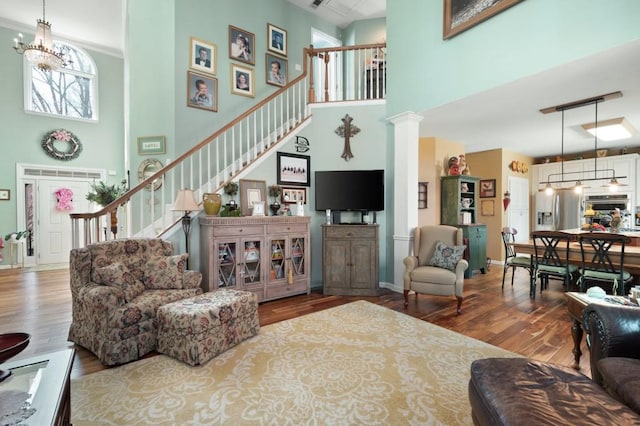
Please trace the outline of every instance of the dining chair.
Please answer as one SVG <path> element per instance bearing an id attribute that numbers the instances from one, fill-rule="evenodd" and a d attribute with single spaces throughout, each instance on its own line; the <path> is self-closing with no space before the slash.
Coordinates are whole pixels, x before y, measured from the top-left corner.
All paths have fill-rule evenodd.
<path id="1" fill-rule="evenodd" d="M 501 233 L 505 251 L 505 259 L 503 268 L 502 289 L 504 288 L 505 277 L 508 269 L 511 268 L 512 271 L 511 284 L 513 288 L 515 270 L 520 267 L 527 270 L 530 276 L 530 280 L 532 279 L 534 266 L 532 257 L 528 255 L 518 255 L 513 247 L 513 243 L 515 243 L 515 237 L 518 232 L 515 228 L 505 227 L 501 229 Z"/>
<path id="2" fill-rule="evenodd" d="M 580 234 L 578 240 L 580 244 L 582 261 L 580 272 L 580 277 L 578 282 L 581 292 L 585 292 L 587 288 L 600 284 L 611 284 L 611 294 L 625 295 L 625 284 L 633 279 L 631 274 L 624 270 L 624 259 L 625 245 L 631 240 L 624 235 L 599 232 L 589 232 L 591 233 Z M 619 250 L 611 250 L 614 246 L 619 248 Z M 615 263 L 612 259 L 612 255 L 615 256 Z"/>
<path id="3" fill-rule="evenodd" d="M 550 278 L 562 280 L 566 289 L 569 290 L 572 284 L 577 281 L 578 273 L 578 266 L 569 263 L 569 243 L 575 239 L 574 234 L 558 231 L 536 231 L 532 233 L 535 254 L 534 263 L 534 275 L 531 281 L 530 296 L 535 298 L 536 279 L 540 278 L 540 293 L 548 286 L 548 281 Z"/>

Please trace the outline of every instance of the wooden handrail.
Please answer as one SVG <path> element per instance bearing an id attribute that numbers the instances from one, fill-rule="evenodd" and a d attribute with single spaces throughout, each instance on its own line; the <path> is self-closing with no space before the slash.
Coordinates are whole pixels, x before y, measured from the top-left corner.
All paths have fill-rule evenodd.
<path id="1" fill-rule="evenodd" d="M 315 87 L 322 85 L 324 101 L 329 102 L 328 77 L 327 67 L 332 53 L 355 51 L 354 69 L 361 70 L 360 59 L 377 57 L 386 44 L 378 43 L 355 46 L 315 49 L 312 45 L 303 49 L 303 69 L 301 74 L 245 111 L 163 167 L 134 186 L 122 196 L 96 212 L 70 214 L 72 222 L 72 235 L 74 246 L 82 243 L 82 237 L 87 245 L 94 238 L 101 239 L 101 229 L 105 228 L 105 238 L 108 238 L 102 217 L 129 203 L 135 205 L 126 216 L 129 234 L 161 236 L 181 220 L 170 215 L 171 192 L 179 185 L 187 185 L 201 194 L 207 191 L 219 191 L 226 183 L 240 175 L 259 157 L 274 146 L 275 142 L 286 136 L 311 117 L 307 104 L 315 102 L 314 93 Z M 314 82 L 313 57 L 321 58 L 325 65 L 324 81 Z M 154 183 L 167 186 L 156 195 Z M 112 220 L 111 227 L 114 239 L 118 229 Z M 362 99 L 362 88 L 358 85 L 356 99 Z M 142 192 L 149 188 L 154 188 L 148 195 Z M 242 143 L 249 144 L 247 149 Z"/>
<path id="2" fill-rule="evenodd" d="M 296 84 L 306 78 L 308 68 L 306 59 L 309 55 L 309 48 L 304 48 L 303 72 L 297 77 L 267 97 L 250 108 L 214 133 L 203 140 L 152 175 L 139 183 L 128 191 L 122 196 L 100 210 L 92 213 L 73 213 L 69 215 L 73 219 L 94 219 L 104 215 L 114 210 L 119 206 L 128 202 L 132 196 L 141 191 L 171 170 L 179 165 L 180 163 L 230 129 L 248 117 L 253 113 L 259 110 L 265 105 Z"/>

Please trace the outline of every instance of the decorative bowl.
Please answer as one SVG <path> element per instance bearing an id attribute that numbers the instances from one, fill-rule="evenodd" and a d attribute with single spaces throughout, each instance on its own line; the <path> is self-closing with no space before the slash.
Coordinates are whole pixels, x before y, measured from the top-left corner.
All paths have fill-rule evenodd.
<path id="1" fill-rule="evenodd" d="M 26 333 L 10 333 L 6 334 L 0 334 L 0 363 L 4 362 L 16 355 L 26 348 L 29 343 L 30 339 L 30 335 Z"/>

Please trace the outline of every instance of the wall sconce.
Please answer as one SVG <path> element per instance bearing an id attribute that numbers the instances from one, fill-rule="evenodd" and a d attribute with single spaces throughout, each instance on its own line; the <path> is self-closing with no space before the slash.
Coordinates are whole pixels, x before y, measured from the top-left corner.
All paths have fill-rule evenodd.
<path id="1" fill-rule="evenodd" d="M 503 195 L 503 207 L 505 211 L 509 205 L 511 200 L 510 199 L 510 195 L 509 191 L 506 191 Z"/>

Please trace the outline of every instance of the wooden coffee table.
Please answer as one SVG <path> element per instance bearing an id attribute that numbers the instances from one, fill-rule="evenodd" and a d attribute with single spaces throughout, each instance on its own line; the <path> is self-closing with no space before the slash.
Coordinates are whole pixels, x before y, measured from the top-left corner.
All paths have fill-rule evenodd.
<path id="1" fill-rule="evenodd" d="M 580 348 L 582 339 L 584 333 L 582 327 L 582 314 L 585 307 L 594 300 L 587 297 L 586 293 L 572 292 L 565 293 L 567 300 L 567 308 L 570 315 L 573 320 L 572 331 L 572 335 L 574 343 L 573 353 L 574 355 L 574 361 L 573 368 L 580 371 L 580 365 L 579 363 L 582 353 Z"/>
<path id="2" fill-rule="evenodd" d="M 610 304 L 603 300 L 588 297 L 586 293 L 574 292 L 565 293 L 567 300 L 567 308 L 569 313 L 573 320 L 572 333 L 574 344 L 573 352 L 574 356 L 574 362 L 573 366 L 576 370 L 580 369 L 579 361 L 582 354 L 580 347 L 583 335 L 584 334 L 582 326 L 582 314 L 585 307 L 592 303 Z"/>

